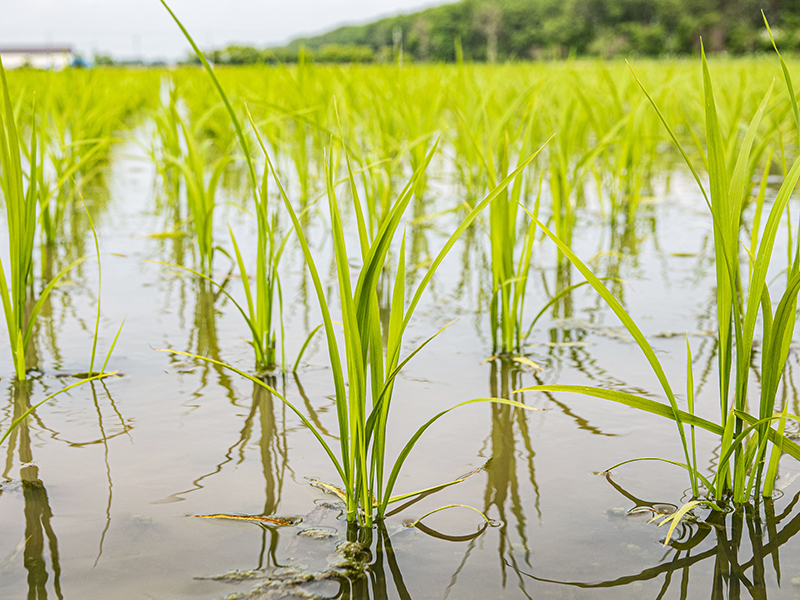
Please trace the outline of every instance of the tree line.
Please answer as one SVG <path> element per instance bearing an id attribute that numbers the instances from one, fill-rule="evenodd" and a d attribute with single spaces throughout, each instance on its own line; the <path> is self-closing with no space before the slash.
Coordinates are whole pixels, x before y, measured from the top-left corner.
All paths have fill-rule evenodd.
<path id="1" fill-rule="evenodd" d="M 246 46 L 234 46 L 214 51 L 213 59 L 222 64 L 253 64 L 304 60 L 319 62 L 367 62 L 412 61 L 453 62 L 461 54 L 465 60 L 493 62 L 497 61 L 565 58 L 570 55 L 611 57 L 618 56 L 679 56 L 698 52 L 701 37 L 707 51 L 740 55 L 769 50 L 770 43 L 760 11 L 766 13 L 781 50 L 790 51 L 800 46 L 800 0 L 464 0 L 412 13 L 383 19 L 363 25 L 341 27 L 318 36 L 299 38 L 284 47 L 260 49 Z"/>

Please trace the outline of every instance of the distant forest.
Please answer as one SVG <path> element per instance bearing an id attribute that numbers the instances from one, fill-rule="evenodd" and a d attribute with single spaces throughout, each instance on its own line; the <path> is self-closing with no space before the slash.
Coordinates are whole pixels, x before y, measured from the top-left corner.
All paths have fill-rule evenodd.
<path id="1" fill-rule="evenodd" d="M 609 57 L 634 55 L 643 56 L 686 55 L 698 51 L 701 35 L 707 51 L 739 55 L 768 50 L 770 44 L 761 13 L 765 12 L 782 51 L 792 51 L 800 47 L 800 0 L 463 0 L 459 2 L 380 20 L 364 25 L 341 27 L 321 35 L 296 39 L 285 47 L 261 49 L 243 46 L 233 46 L 213 52 L 216 62 L 226 64 L 250 64 L 306 60 L 320 62 L 388 62 L 400 60 L 416 62 L 453 62 L 461 51 L 465 60 L 494 62 L 510 60 L 559 59 L 572 55 Z"/>

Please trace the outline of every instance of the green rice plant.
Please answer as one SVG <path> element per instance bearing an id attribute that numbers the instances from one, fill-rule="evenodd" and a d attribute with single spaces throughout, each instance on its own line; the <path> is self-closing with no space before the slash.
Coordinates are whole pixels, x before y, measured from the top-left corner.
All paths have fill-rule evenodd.
<path id="1" fill-rule="evenodd" d="M 523 351 L 523 346 L 541 312 L 525 330 L 524 309 L 529 270 L 533 254 L 536 224 L 533 220 L 520 226 L 521 205 L 531 205 L 527 198 L 536 194 L 531 212 L 538 217 L 543 193 L 544 172 L 537 178 L 524 171 L 514 182 L 490 207 L 489 223 L 492 283 L 490 322 L 494 354 L 501 356 L 520 355 Z M 542 87 L 540 83 L 520 94 L 500 113 L 493 107 L 496 102 L 482 101 L 482 117 L 469 119 L 456 107 L 461 123 L 459 135 L 470 138 L 472 147 L 466 156 L 484 167 L 489 187 L 494 186 L 507 172 L 514 155 L 524 156 L 530 153 L 539 111 L 537 102 Z M 595 130 L 603 134 L 598 143 L 583 149 L 589 125 L 595 121 L 587 115 L 582 121 L 573 115 L 580 110 L 580 105 L 570 104 L 562 119 L 568 133 L 550 137 L 559 140 L 555 148 L 549 148 L 549 188 L 553 222 L 563 236 L 571 238 L 576 216 L 577 201 L 582 190 L 580 182 L 598 155 L 618 139 L 620 129 L 627 119 L 616 120 L 605 132 L 595 125 Z M 585 283 L 573 284 L 559 276 L 566 271 L 559 262 L 555 299 L 548 307 L 562 301 L 570 291 Z M 572 131 L 569 127 L 581 127 L 580 131 Z M 489 117 L 490 110 L 496 113 L 494 118 Z M 538 178 L 538 189 L 534 188 Z"/>
<path id="2" fill-rule="evenodd" d="M 216 195 L 221 176 L 230 160 L 227 156 L 222 156 L 211 163 L 211 174 L 207 177 L 208 149 L 209 142 L 199 141 L 196 135 L 176 111 L 172 114 L 179 125 L 186 151 L 184 156 L 167 156 L 167 161 L 179 171 L 183 177 L 188 213 L 191 218 L 193 232 L 197 242 L 199 258 L 199 271 L 205 275 L 211 276 L 212 272 L 215 247 L 213 236 L 214 220 L 214 212 L 216 208 Z"/>
<path id="3" fill-rule="evenodd" d="M 708 172 L 710 192 L 706 191 L 699 174 L 656 103 L 641 83 L 641 87 L 687 163 L 711 212 L 713 223 L 716 270 L 720 420 L 718 424 L 695 416 L 691 353 L 687 342 L 687 386 L 688 412 L 680 410 L 671 385 L 652 347 L 616 298 L 559 237 L 541 224 L 544 232 L 596 290 L 618 317 L 640 347 L 669 401 L 667 405 L 630 394 L 592 387 L 564 385 L 545 385 L 528 388 L 533 390 L 580 393 L 617 402 L 671 419 L 677 424 L 686 462 L 666 461 L 688 470 L 694 500 L 746 502 L 753 494 L 771 496 L 781 453 L 785 452 L 800 460 L 800 447 L 783 434 L 786 420 L 799 418 L 787 414 L 787 406 L 776 415 L 775 406 L 779 383 L 785 366 L 794 329 L 798 293 L 800 289 L 800 248 L 796 247 L 787 272 L 785 286 L 774 311 L 766 279 L 779 226 L 787 209 L 789 199 L 800 178 L 800 157 L 791 167 L 771 207 L 760 236 L 751 238 L 750 267 L 741 268 L 739 233 L 742 226 L 742 208 L 750 196 L 751 159 L 758 130 L 772 92 L 771 85 L 764 96 L 743 137 L 735 144 L 724 145 L 707 57 L 702 52 L 702 63 Z M 697 468 L 694 434 L 695 426 L 719 436 L 721 455 L 711 479 L 706 477 Z M 760 390 L 756 411 L 749 411 L 748 393 L 753 361 L 753 345 L 759 313 L 762 325 L 761 341 Z M 788 70 L 784 70 L 787 88 L 793 90 Z M 686 426 L 691 431 L 691 439 L 687 442 Z M 777 430 L 770 425 L 777 420 Z M 772 441 L 772 454 L 767 452 Z"/>
<path id="4" fill-rule="evenodd" d="M 149 149 L 149 153 L 155 164 L 159 175 L 167 191 L 168 203 L 173 211 L 173 219 L 176 224 L 182 221 L 179 198 L 180 194 L 180 171 L 170 157 L 179 157 L 183 155 L 181 144 L 181 128 L 178 107 L 179 93 L 173 78 L 165 79 L 160 86 L 166 89 L 168 98 L 166 103 L 160 103 L 158 108 L 152 114 L 154 139 Z"/>
<path id="5" fill-rule="evenodd" d="M 185 270 L 201 279 L 201 298 L 208 299 L 224 294 L 233 304 L 243 317 L 252 335 L 251 345 L 255 353 L 256 371 L 261 374 L 269 373 L 278 366 L 275 317 L 281 330 L 281 370 L 286 372 L 286 358 L 282 317 L 283 307 L 278 268 L 279 263 L 292 230 L 277 238 L 278 225 L 277 214 L 268 212 L 266 201 L 257 205 L 258 230 L 255 277 L 255 292 L 250 282 L 250 276 L 234 233 L 229 226 L 229 231 L 246 298 L 246 306 L 242 306 L 226 288 L 229 278 L 219 283 L 206 274 L 179 264 L 156 261 L 151 262 Z M 296 371 L 308 344 L 321 326 L 312 330 L 300 349 L 292 370 Z M 262 192 L 267 197 L 266 177 L 264 178 Z M 212 285 L 218 290 L 213 294 L 204 284 Z M 208 309 L 213 311 L 213 299 Z"/>
<path id="6" fill-rule="evenodd" d="M 17 380 L 23 381 L 26 377 L 26 354 L 33 335 L 35 321 L 45 301 L 56 284 L 65 273 L 84 259 L 80 259 L 60 271 L 43 289 L 37 301 L 30 307 L 29 287 L 33 277 L 33 256 L 37 219 L 36 214 L 40 163 L 38 161 L 40 154 L 37 149 L 38 135 L 34 109 L 29 150 L 30 159 L 27 174 L 23 168 L 24 143 L 20 140 L 17 123 L 8 89 L 5 71 L 0 60 L 0 77 L 2 81 L 3 102 L 0 117 L 0 182 L 6 208 L 6 216 L 9 245 L 9 272 L 7 276 L 4 265 L 0 261 L 0 292 Z"/>
<path id="7" fill-rule="evenodd" d="M 30 143 L 31 159 L 28 185 L 24 186 L 24 176 L 21 157 L 22 153 L 4 70 L 0 60 L 0 73 L 3 79 L 3 113 L 0 117 L 0 155 L 2 171 L 2 189 L 6 207 L 10 262 L 10 277 L 6 279 L 4 266 L 0 265 L 0 288 L 17 379 L 25 380 L 26 327 L 25 303 L 28 297 L 28 282 L 32 274 L 32 260 L 36 224 L 37 172 L 37 136 L 35 122 L 35 111 Z"/>
<path id="8" fill-rule="evenodd" d="M 522 352 L 522 322 L 524 301 L 536 230 L 535 222 L 526 226 L 522 235 L 522 243 L 518 244 L 518 216 L 526 188 L 525 172 L 521 172 L 515 179 L 511 187 L 502 190 L 489 209 L 489 224 L 491 259 L 492 285 L 490 309 L 493 354 L 508 355 Z M 530 116 L 535 112 L 536 94 L 536 89 L 530 94 L 521 95 L 492 127 L 484 101 L 483 106 L 482 130 L 484 142 L 480 142 L 464 116 L 460 113 L 462 126 L 471 140 L 478 159 L 486 171 L 489 189 L 493 188 L 509 171 L 512 155 L 515 151 L 510 140 L 523 140 L 523 147 L 518 151 L 521 156 L 527 155 L 532 137 L 525 135 L 527 126 L 531 121 Z M 541 177 L 533 211 L 538 216 L 542 184 Z M 518 245 L 522 246 L 519 257 L 515 256 Z"/>
<path id="9" fill-rule="evenodd" d="M 76 142 L 80 145 L 90 146 L 88 150 L 82 154 L 68 153 L 58 153 L 44 140 L 39 145 L 38 174 L 39 180 L 37 184 L 38 200 L 40 209 L 39 216 L 43 241 L 48 248 L 53 248 L 63 237 L 63 228 L 68 219 L 68 213 L 77 195 L 78 183 L 77 179 L 80 175 L 82 180 L 91 180 L 95 172 L 87 171 L 87 167 L 94 161 L 99 154 L 106 151 L 111 139 L 82 142 Z M 47 163 L 45 159 L 46 146 L 47 150 Z M 48 172 L 48 162 L 50 167 Z"/>
<path id="10" fill-rule="evenodd" d="M 255 291 L 252 290 L 248 273 L 238 244 L 231 229 L 230 234 L 247 301 L 247 313 L 240 309 L 251 330 L 253 346 L 256 358 L 256 370 L 264 372 L 272 370 L 277 366 L 277 351 L 275 317 L 277 318 L 281 333 L 281 370 L 286 371 L 286 356 L 284 344 L 283 319 L 283 306 L 278 267 L 292 229 L 279 238 L 280 231 L 277 210 L 270 210 L 268 199 L 268 180 L 269 168 L 265 166 L 256 210 L 257 226 L 257 240 L 255 278 Z M 295 370 L 310 339 L 319 328 L 312 331 L 301 350 L 295 363 Z"/>
<path id="11" fill-rule="evenodd" d="M 216 286 L 232 300 L 245 319 L 252 333 L 252 343 L 256 356 L 256 367 L 261 372 L 271 370 L 276 366 L 275 313 L 277 309 L 282 332 L 282 307 L 278 267 L 286 242 L 291 231 L 287 232 L 279 242 L 277 214 L 269 209 L 268 192 L 269 169 L 266 168 L 259 184 L 250 150 L 250 146 L 231 103 L 206 59 L 175 15 L 163 1 L 162 2 L 188 39 L 209 76 L 225 107 L 236 132 L 247 163 L 256 211 L 258 231 L 255 278 L 256 284 L 255 295 L 252 291 L 242 255 L 232 231 L 231 236 L 247 300 L 247 312 L 243 309 L 223 287 L 213 281 L 208 274 L 193 271 Z M 308 343 L 307 339 L 295 364 L 295 369 Z M 285 371 L 285 352 L 282 352 L 281 361 Z M 308 337 L 315 335 L 315 329 Z M 283 332 L 281 336 L 283 345 Z"/>
<path id="12" fill-rule="evenodd" d="M 263 373 L 272 371 L 279 366 L 284 373 L 287 369 L 283 320 L 283 299 L 278 268 L 294 227 L 282 232 L 277 208 L 269 205 L 269 189 L 270 165 L 265 165 L 261 180 L 256 207 L 257 230 L 256 267 L 254 273 L 255 291 L 250 283 L 250 277 L 240 248 L 233 231 L 229 229 L 236 260 L 246 297 L 246 310 L 220 287 L 233 302 L 244 318 L 251 331 L 253 348 L 256 356 L 256 371 Z M 299 351 L 291 371 L 296 372 L 303 355 L 314 335 L 322 328 L 321 324 L 310 331 Z M 297 215 L 301 222 L 314 203 L 310 203 Z M 277 329 L 280 329 L 280 366 L 278 360 Z M 254 131 L 256 126 L 248 112 Z"/>
<path id="13" fill-rule="evenodd" d="M 490 307 L 490 322 L 494 354 L 508 355 L 521 353 L 523 342 L 523 312 L 529 271 L 533 256 L 536 226 L 533 221 L 519 233 L 518 217 L 523 201 L 525 171 L 521 172 L 515 179 L 510 189 L 505 189 L 490 207 L 489 223 L 492 275 L 492 293 Z M 506 129 L 502 149 L 499 155 L 497 167 L 491 157 L 491 151 L 487 153 L 490 186 L 494 187 L 502 176 L 509 171 L 510 150 L 508 142 L 509 133 Z M 532 213 L 538 215 L 541 201 L 542 181 L 540 177 Z M 526 154 L 527 145 L 520 154 Z"/>

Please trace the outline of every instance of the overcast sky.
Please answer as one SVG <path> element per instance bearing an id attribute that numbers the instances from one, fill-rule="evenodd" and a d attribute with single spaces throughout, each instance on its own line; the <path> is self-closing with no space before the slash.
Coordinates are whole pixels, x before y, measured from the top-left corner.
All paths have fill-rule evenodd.
<path id="1" fill-rule="evenodd" d="M 116 58 L 174 59 L 183 57 L 189 48 L 177 27 L 158 0 L 0 0 L 0 48 L 14 46 L 67 45 L 89 58 L 96 52 L 110 54 Z M 296 37 L 323 32 L 339 25 L 368 22 L 378 17 L 413 11 L 428 6 L 444 3 L 448 0 L 170 0 L 169 4 L 202 48 L 221 47 L 231 43 L 243 43 L 258 46 L 281 45 Z"/>

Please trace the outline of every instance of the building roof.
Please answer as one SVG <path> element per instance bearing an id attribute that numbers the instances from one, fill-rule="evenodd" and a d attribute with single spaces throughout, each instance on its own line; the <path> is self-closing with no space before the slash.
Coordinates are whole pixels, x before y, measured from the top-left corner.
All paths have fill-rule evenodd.
<path id="1" fill-rule="evenodd" d="M 0 47 L 0 54 L 51 54 L 56 53 L 60 54 L 67 53 L 72 53 L 72 47 Z"/>

